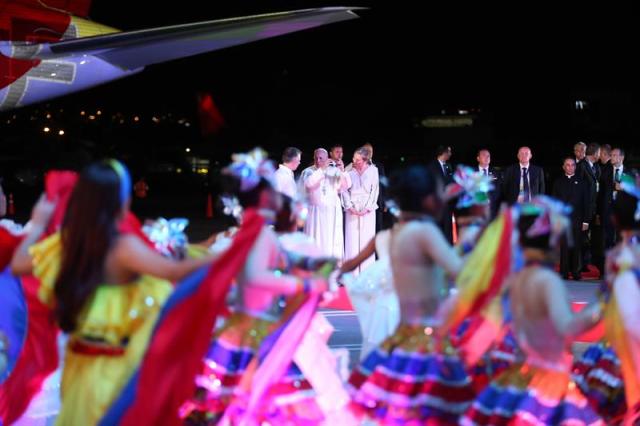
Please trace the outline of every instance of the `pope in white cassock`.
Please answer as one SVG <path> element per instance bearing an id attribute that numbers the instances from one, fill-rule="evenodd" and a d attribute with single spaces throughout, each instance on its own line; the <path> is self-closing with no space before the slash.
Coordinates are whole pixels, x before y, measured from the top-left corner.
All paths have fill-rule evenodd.
<path id="1" fill-rule="evenodd" d="M 308 217 L 303 231 L 315 240 L 324 255 L 334 257 L 342 261 L 344 253 L 343 218 L 340 193 L 351 185 L 348 175 L 338 168 L 328 158 L 328 153 L 325 149 L 319 148 L 314 151 L 314 165 L 304 170 L 301 175 L 300 180 L 308 200 L 309 208 Z"/>
<path id="2" fill-rule="evenodd" d="M 379 190 L 379 175 L 377 167 L 369 163 L 371 153 L 365 146 L 355 151 L 351 168 L 347 173 L 350 183 L 346 190 L 342 192 L 342 199 L 345 211 L 345 259 L 351 259 L 357 256 L 376 235 L 376 213 Z M 376 260 L 373 255 L 364 261 L 352 272 L 356 275 Z"/>

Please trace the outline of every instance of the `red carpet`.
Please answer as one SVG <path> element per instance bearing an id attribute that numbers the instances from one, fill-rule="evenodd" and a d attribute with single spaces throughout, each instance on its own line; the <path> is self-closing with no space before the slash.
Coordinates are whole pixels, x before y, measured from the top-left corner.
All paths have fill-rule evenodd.
<path id="1" fill-rule="evenodd" d="M 593 265 L 588 265 L 587 268 L 588 268 L 588 272 L 582 272 L 581 277 L 586 280 L 593 280 L 598 279 L 599 274 L 599 270 Z M 557 264 L 555 269 L 558 274 L 559 272 L 559 264 L 558 266 Z"/>
<path id="2" fill-rule="evenodd" d="M 330 302 L 325 305 L 328 308 L 342 310 L 348 310 L 353 311 L 353 308 L 346 290 L 344 287 L 340 287 L 337 293 L 335 298 Z"/>

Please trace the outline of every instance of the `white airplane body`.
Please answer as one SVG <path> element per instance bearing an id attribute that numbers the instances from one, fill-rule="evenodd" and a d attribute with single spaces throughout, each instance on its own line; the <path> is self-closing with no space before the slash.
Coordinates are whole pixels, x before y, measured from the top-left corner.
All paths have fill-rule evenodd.
<path id="1" fill-rule="evenodd" d="M 359 17 L 353 12 L 359 8 L 335 7 L 303 10 L 210 21 L 124 32 L 72 15 L 64 10 L 50 8 L 38 0 L 0 0 L 0 111 L 21 107 L 75 92 L 141 72 L 145 66 L 226 48 Z M 46 2 L 79 3 L 87 11 L 90 0 L 50 0 Z"/>

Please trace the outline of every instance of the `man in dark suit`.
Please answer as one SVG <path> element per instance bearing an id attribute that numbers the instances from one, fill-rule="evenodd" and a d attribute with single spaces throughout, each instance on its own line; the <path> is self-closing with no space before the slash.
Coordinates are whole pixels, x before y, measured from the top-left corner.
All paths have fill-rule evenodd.
<path id="1" fill-rule="evenodd" d="M 620 184 L 622 177 L 626 171 L 624 165 L 624 161 L 625 153 L 623 149 L 618 147 L 612 148 L 611 157 L 611 163 L 613 168 L 614 176 L 614 189 L 612 197 L 615 200 L 617 193 L 620 189 Z"/>
<path id="2" fill-rule="evenodd" d="M 624 164 L 625 151 L 619 147 L 614 147 L 611 152 L 611 163 L 613 168 L 613 172 L 614 188 L 612 194 L 612 200 L 615 200 L 619 191 L 621 190 L 620 185 L 623 175 L 630 175 L 635 177 L 635 174 L 626 168 Z M 619 230 L 614 230 L 614 246 L 620 239 Z"/>
<path id="3" fill-rule="evenodd" d="M 586 186 L 575 176 L 576 166 L 575 161 L 573 157 L 566 157 L 563 162 L 563 176 L 557 178 L 554 182 L 552 190 L 552 196 L 569 205 L 572 207 L 571 219 L 572 223 L 573 245 L 564 240 L 561 246 L 560 272 L 564 279 L 569 279 L 569 273 L 571 273 L 574 280 L 581 280 L 581 259 L 580 253 L 582 232 L 588 230 L 588 221 L 586 216 L 587 206 L 587 195 Z"/>
<path id="4" fill-rule="evenodd" d="M 599 189 L 596 202 L 596 215 L 594 228 L 591 231 L 593 236 L 592 243 L 593 262 L 600 272 L 604 270 L 605 256 L 605 251 L 614 246 L 615 233 L 613 223 L 611 219 L 614 185 L 614 168 L 611 162 L 611 146 L 607 144 L 601 145 L 600 158 L 600 170 Z"/>
<path id="5" fill-rule="evenodd" d="M 510 205 L 523 202 L 529 202 L 534 196 L 545 194 L 545 189 L 544 174 L 541 168 L 530 164 L 532 154 L 529 147 L 524 146 L 519 148 L 517 156 L 519 163 L 508 167 L 505 171 L 503 176 L 502 195 L 502 199 Z"/>
<path id="6" fill-rule="evenodd" d="M 588 207 L 586 216 L 591 230 L 595 224 L 595 218 L 597 210 L 597 198 L 599 190 L 600 170 L 599 164 L 600 150 L 600 146 L 595 143 L 590 143 L 587 147 L 585 159 L 579 162 L 576 169 L 576 176 L 587 186 Z M 588 272 L 587 265 L 593 261 L 592 244 L 591 240 L 593 236 L 588 230 L 583 233 L 582 260 L 583 272 Z"/>
<path id="7" fill-rule="evenodd" d="M 441 180 L 441 181 L 445 187 L 449 184 L 453 182 L 453 168 L 449 163 L 452 153 L 451 147 L 447 146 L 438 146 L 436 153 L 436 159 L 430 162 L 427 166 L 434 177 Z M 445 204 L 442 216 L 438 224 L 446 238 L 451 243 L 453 243 L 452 220 L 452 206 L 450 206 Z"/>
<path id="8" fill-rule="evenodd" d="M 502 183 L 502 175 L 495 168 L 490 165 L 491 159 L 491 155 L 489 149 L 480 149 L 477 154 L 478 171 L 484 175 L 491 177 L 494 189 L 489 192 L 490 208 L 490 217 L 492 220 L 496 217 L 499 210 L 500 198 L 500 190 Z"/>

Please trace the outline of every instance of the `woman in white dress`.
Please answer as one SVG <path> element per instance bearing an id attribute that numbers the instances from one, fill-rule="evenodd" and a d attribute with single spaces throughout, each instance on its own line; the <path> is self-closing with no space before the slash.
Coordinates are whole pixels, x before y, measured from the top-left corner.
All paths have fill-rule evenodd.
<path id="1" fill-rule="evenodd" d="M 352 168 L 347 172 L 350 179 L 350 186 L 341 194 L 345 213 L 345 259 L 351 259 L 358 255 L 375 235 L 376 229 L 376 211 L 378 207 L 377 202 L 379 191 L 379 176 L 378 169 L 370 163 L 371 152 L 368 148 L 362 147 L 355 151 L 353 158 Z M 373 254 L 360 263 L 352 272 L 356 275 L 360 273 L 369 265 L 375 261 Z"/>
<path id="2" fill-rule="evenodd" d="M 363 341 L 360 355 L 362 359 L 396 329 L 400 319 L 399 304 L 393 283 L 389 254 L 390 230 L 383 230 L 374 237 L 355 258 L 345 261 L 340 270 L 342 281 L 346 288 L 359 320 Z M 348 272 L 352 271 L 365 260 L 372 257 L 377 252 L 378 260 L 365 269 L 356 277 Z"/>

